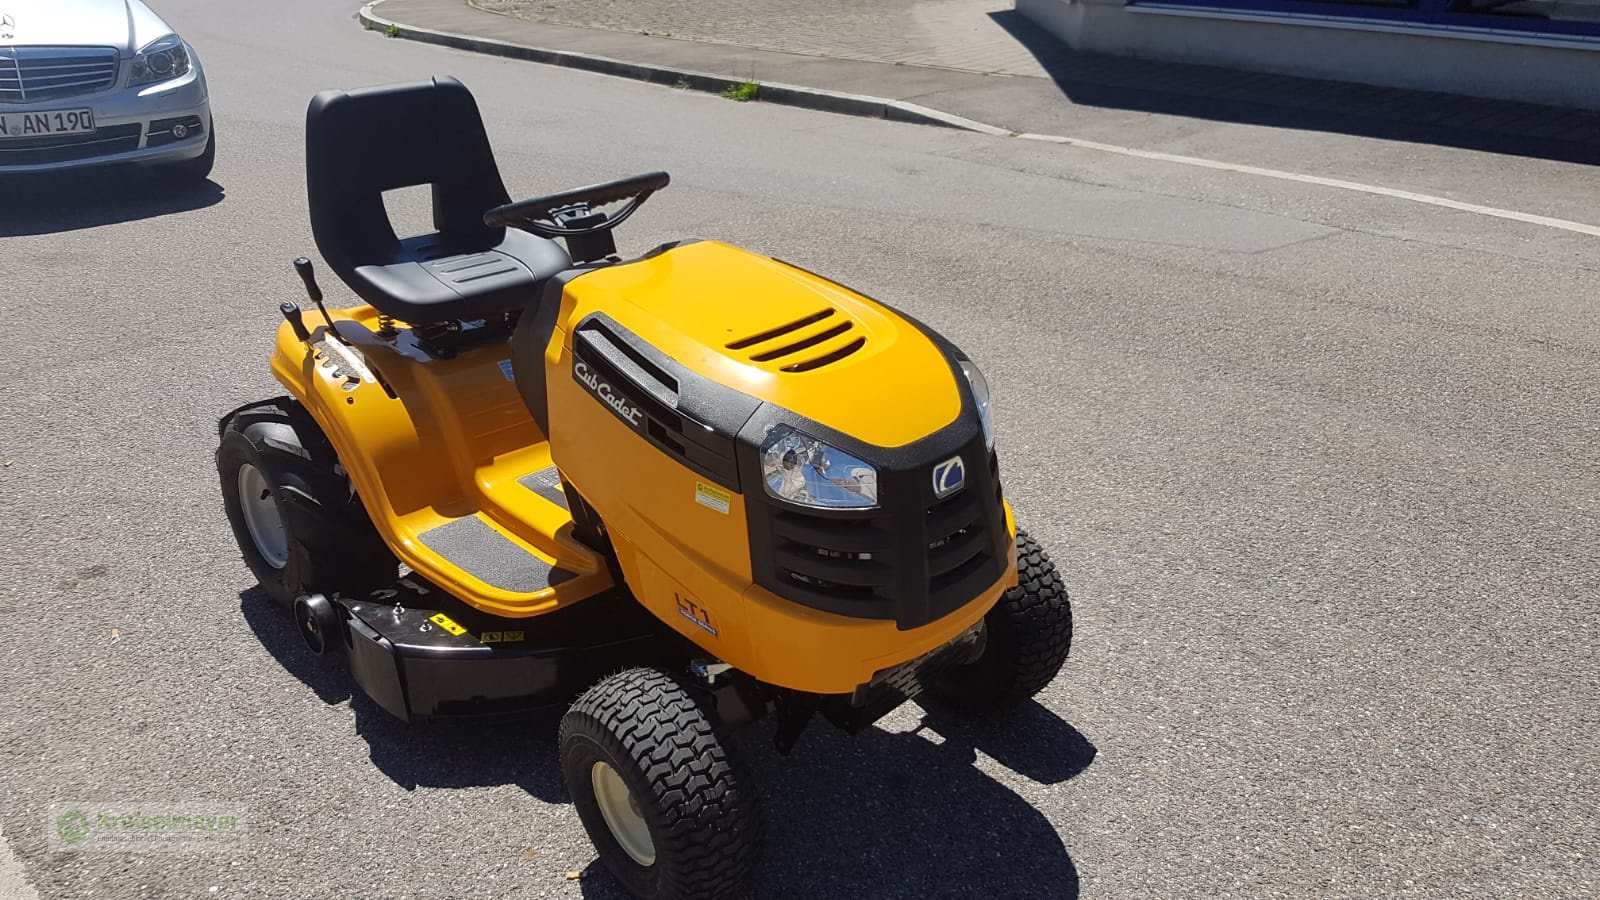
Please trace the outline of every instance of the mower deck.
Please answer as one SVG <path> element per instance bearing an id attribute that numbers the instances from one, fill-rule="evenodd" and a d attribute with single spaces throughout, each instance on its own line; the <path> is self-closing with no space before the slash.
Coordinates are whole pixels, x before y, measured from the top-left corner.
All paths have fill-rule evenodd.
<path id="1" fill-rule="evenodd" d="M 361 689 L 386 711 L 405 721 L 434 717 L 485 715 L 511 712 L 566 702 L 605 674 L 646 659 L 666 661 L 681 656 L 680 645 L 623 592 L 611 592 L 533 619 L 505 619 L 474 610 L 413 573 L 364 598 L 331 597 L 343 622 L 342 637 L 352 675 Z"/>

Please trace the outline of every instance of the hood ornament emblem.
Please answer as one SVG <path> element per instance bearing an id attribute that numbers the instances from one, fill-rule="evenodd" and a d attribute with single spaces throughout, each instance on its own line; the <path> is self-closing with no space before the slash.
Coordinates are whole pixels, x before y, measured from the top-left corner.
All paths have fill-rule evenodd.
<path id="1" fill-rule="evenodd" d="M 955 493 L 964 487 L 966 479 L 964 463 L 961 457 L 957 455 L 941 463 L 934 468 L 932 474 L 932 480 L 933 488 L 936 499 L 943 499 Z"/>

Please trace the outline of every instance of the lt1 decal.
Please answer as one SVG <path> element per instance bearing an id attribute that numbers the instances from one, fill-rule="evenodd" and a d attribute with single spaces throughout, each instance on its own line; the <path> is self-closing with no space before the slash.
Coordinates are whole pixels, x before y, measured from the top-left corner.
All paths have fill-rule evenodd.
<path id="1" fill-rule="evenodd" d="M 572 371 L 575 379 L 583 385 L 619 417 L 636 429 L 642 427 L 643 411 L 615 389 L 586 363 L 575 359 Z"/>
<path id="2" fill-rule="evenodd" d="M 680 615 L 690 620 L 713 636 L 719 636 L 719 632 L 712 622 L 712 617 L 710 611 L 693 600 L 675 592 L 674 594 Z"/>

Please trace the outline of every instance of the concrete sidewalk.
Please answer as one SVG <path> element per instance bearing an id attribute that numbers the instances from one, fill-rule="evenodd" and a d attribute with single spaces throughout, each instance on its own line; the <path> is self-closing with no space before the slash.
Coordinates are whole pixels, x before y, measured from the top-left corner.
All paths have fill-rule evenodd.
<path id="1" fill-rule="evenodd" d="M 568 0 L 477 0 L 497 13 L 458 0 L 382 0 L 373 10 L 379 19 L 462 37 L 455 45 L 518 56 L 507 45 L 620 61 L 627 66 L 577 65 L 646 80 L 717 89 L 692 75 L 810 88 L 815 91 L 764 90 L 760 100 L 930 122 L 905 110 L 919 106 L 1014 133 L 1081 134 L 1111 117 L 1122 127 L 1142 114 L 1380 138 L 1574 162 L 1600 162 L 1600 113 L 1187 65 L 1074 53 L 1010 9 L 1007 0 L 888 0 L 873 4 L 828 0 L 807 4 L 803 16 L 777 0 L 640 0 L 623 4 Z M 838 95 L 877 99 L 877 105 L 845 102 Z"/>
<path id="2" fill-rule="evenodd" d="M 482 9 L 539 22 L 833 58 L 963 70 L 975 73 L 1049 77 L 1045 66 L 1001 24 L 1012 11 L 1013 0 L 810 0 L 799 4 L 783 0 L 465 0 Z"/>

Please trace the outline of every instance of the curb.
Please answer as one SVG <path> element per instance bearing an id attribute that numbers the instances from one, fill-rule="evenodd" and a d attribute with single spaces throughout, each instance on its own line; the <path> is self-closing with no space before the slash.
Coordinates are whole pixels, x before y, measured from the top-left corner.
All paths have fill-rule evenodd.
<path id="1" fill-rule="evenodd" d="M 1505 210 L 1415 192 L 1109 144 L 1072 137 L 1017 132 L 907 102 L 793 85 L 760 83 L 759 101 L 816 110 L 956 129 L 974 133 L 1071 146 L 1087 150 L 1347 190 L 1548 227 L 1600 237 L 1600 226 Z M 407 39 L 486 54 L 582 70 L 658 84 L 683 85 L 691 89 L 716 93 L 745 83 L 745 79 L 625 61 L 583 53 L 547 49 L 445 32 L 390 21 L 373 13 L 385 0 L 371 0 L 359 12 L 357 18 L 369 30 L 382 30 Z"/>
<path id="2" fill-rule="evenodd" d="M 385 1 L 374 0 L 360 9 L 357 18 L 365 28 L 416 41 L 469 51 L 672 86 L 685 85 L 690 89 L 717 94 L 745 83 L 745 79 L 714 74 L 632 62 L 577 52 L 540 48 L 491 39 L 444 32 L 384 19 L 373 11 Z M 759 102 L 962 130 L 994 136 L 1013 136 L 1011 131 L 904 101 L 779 83 L 759 83 Z"/>

